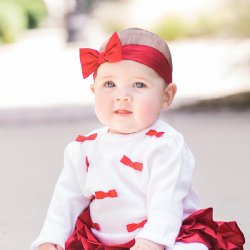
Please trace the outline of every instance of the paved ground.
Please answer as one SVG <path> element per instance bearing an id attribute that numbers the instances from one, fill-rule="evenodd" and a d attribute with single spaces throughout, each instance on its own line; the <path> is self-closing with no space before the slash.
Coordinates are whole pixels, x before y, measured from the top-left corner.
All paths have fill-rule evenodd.
<path id="1" fill-rule="evenodd" d="M 74 118 L 67 116 L 57 116 L 56 120 L 44 116 L 41 120 L 37 120 L 32 122 L 16 121 L 12 123 L 0 125 L 0 195 L 1 199 L 0 216 L 0 227 L 1 249 L 16 250 L 27 250 L 31 242 L 37 235 L 42 224 L 55 182 L 62 166 L 63 152 L 64 147 L 79 133 L 85 133 L 100 125 L 93 116 L 88 115 L 90 112 L 88 106 L 81 111 L 86 115 L 81 120 L 77 114 Z M 250 208 L 250 171 L 249 167 L 250 157 L 250 135 L 249 131 L 250 119 L 250 112 L 198 113 L 178 113 L 165 114 L 162 119 L 166 119 L 185 135 L 186 140 L 194 153 L 197 161 L 197 167 L 194 179 L 195 186 L 200 195 L 203 207 L 214 206 L 215 219 L 226 220 L 236 220 L 244 232 L 248 241 L 250 240 L 250 218 L 249 214 Z M 250 249 L 249 243 L 244 249 Z"/>

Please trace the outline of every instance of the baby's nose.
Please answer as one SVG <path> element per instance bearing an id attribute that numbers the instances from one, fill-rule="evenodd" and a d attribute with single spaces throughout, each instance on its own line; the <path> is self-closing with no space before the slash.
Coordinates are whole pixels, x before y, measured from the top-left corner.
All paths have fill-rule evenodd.
<path id="1" fill-rule="evenodd" d="M 115 96 L 116 101 L 131 101 L 131 99 L 132 99 L 130 94 L 126 91 L 119 91 L 121 92 L 117 93 L 116 98 Z"/>

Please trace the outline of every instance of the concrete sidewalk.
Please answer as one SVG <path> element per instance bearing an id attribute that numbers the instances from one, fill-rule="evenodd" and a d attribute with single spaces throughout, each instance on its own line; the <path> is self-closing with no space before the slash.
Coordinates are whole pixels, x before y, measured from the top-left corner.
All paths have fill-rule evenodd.
<path id="1" fill-rule="evenodd" d="M 48 204 L 52 194 L 54 185 L 63 164 L 63 148 L 80 133 L 83 134 L 101 125 L 93 116 L 86 116 L 82 119 L 51 121 L 39 121 L 31 123 L 15 123 L 0 126 L 0 146 L 1 150 L 0 159 L 0 195 L 1 199 L 0 218 L 0 227 L 1 249 L 16 250 L 28 250 L 30 244 L 38 234 L 44 220 Z M 250 242 L 250 218 L 249 214 L 250 208 L 250 135 L 249 131 L 250 119 L 250 112 L 198 113 L 191 113 L 169 112 L 162 117 L 184 134 L 186 141 L 192 150 L 197 161 L 197 166 L 194 178 L 195 187 L 199 194 L 203 207 L 214 207 L 214 218 L 220 220 L 236 220 L 246 236 L 246 240 Z M 249 242 L 244 249 L 250 250 Z"/>

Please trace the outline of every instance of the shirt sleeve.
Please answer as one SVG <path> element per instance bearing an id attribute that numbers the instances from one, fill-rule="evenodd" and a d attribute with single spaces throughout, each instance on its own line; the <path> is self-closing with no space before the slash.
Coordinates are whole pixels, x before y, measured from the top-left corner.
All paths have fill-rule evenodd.
<path id="1" fill-rule="evenodd" d="M 153 149 L 148 155 L 148 167 L 150 170 L 150 176 L 147 194 L 147 200 L 148 218 L 147 222 L 139 233 L 135 238 L 143 238 L 172 248 L 181 226 L 183 218 L 183 202 L 187 195 L 192 184 L 192 177 L 194 166 L 194 160 L 192 154 L 185 144 L 182 136 L 179 134 L 173 136 L 167 137 L 156 146 Z"/>
<path id="2" fill-rule="evenodd" d="M 80 189 L 79 180 L 80 172 L 79 174 L 80 169 L 79 166 L 82 153 L 80 151 L 82 145 L 76 142 L 72 142 L 65 150 L 64 157 L 64 167 L 60 175 L 56 185 L 43 227 L 38 238 L 32 243 L 31 248 L 33 250 L 37 250 L 39 245 L 46 243 L 51 243 L 60 245 L 64 248 L 65 242 L 69 236 L 73 231 L 76 220 L 81 211 L 88 206 L 89 202 L 88 198 L 84 197 Z M 83 174 L 81 171 L 81 175 Z"/>

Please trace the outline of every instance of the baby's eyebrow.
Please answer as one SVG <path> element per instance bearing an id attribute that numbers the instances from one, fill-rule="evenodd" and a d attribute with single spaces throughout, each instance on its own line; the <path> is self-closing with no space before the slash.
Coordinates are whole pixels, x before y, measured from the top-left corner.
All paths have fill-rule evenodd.
<path id="1" fill-rule="evenodd" d="M 106 76 L 96 77 L 98 80 L 108 80 L 116 78 L 112 75 L 104 75 Z"/>
<path id="2" fill-rule="evenodd" d="M 134 76 L 133 79 L 143 81 L 149 81 L 145 78 L 140 76 Z"/>

